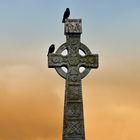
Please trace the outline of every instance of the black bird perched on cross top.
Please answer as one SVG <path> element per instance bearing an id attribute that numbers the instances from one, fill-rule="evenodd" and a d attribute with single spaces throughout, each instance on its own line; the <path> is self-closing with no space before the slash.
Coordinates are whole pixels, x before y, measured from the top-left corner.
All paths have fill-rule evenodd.
<path id="1" fill-rule="evenodd" d="M 62 23 L 65 23 L 65 19 L 67 19 L 70 15 L 70 9 L 68 8 L 67 7 L 64 13 Z"/>
<path id="2" fill-rule="evenodd" d="M 53 43 L 49 48 L 48 53 L 49 55 L 49 53 L 53 53 L 55 49 L 55 45 Z"/>

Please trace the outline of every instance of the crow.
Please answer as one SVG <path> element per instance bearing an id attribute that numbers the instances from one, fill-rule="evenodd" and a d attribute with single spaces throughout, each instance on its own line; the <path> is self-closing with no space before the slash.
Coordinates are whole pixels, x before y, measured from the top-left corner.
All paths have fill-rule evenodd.
<path id="1" fill-rule="evenodd" d="M 49 48 L 48 53 L 49 55 L 49 53 L 53 53 L 55 49 L 55 45 L 53 43 Z"/>
<path id="2" fill-rule="evenodd" d="M 69 17 L 70 13 L 70 9 L 68 8 L 67 7 L 64 13 L 62 23 L 65 23 L 65 19 L 67 19 Z"/>

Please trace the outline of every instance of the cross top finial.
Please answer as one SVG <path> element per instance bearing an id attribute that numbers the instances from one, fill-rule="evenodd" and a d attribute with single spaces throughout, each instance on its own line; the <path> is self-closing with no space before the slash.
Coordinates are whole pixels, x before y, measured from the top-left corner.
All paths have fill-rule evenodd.
<path id="1" fill-rule="evenodd" d="M 67 19 L 65 23 L 65 35 L 74 34 L 81 34 L 82 32 L 82 20 L 80 19 Z"/>

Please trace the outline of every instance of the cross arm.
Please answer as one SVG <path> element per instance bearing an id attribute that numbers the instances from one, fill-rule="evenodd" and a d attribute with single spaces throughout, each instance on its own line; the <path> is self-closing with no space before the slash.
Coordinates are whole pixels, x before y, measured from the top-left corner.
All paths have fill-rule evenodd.
<path id="1" fill-rule="evenodd" d="M 48 57 L 48 66 L 49 68 L 53 68 L 57 67 L 66 66 L 67 64 L 66 63 L 67 57 L 63 56 L 60 54 L 49 54 Z"/>
<path id="2" fill-rule="evenodd" d="M 92 55 L 81 56 L 81 60 L 80 58 L 81 62 L 81 66 L 84 66 L 88 68 L 98 68 L 98 54 L 90 54 Z"/>

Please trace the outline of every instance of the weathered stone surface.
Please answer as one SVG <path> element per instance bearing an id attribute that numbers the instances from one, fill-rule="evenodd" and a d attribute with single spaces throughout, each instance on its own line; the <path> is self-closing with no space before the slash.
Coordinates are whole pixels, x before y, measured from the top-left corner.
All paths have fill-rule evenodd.
<path id="1" fill-rule="evenodd" d="M 67 19 L 65 23 L 65 34 L 69 34 L 73 33 L 77 34 L 82 33 L 82 20 L 80 19 Z"/>
<path id="2" fill-rule="evenodd" d="M 68 19 L 65 24 L 65 27 L 66 43 L 62 44 L 57 50 L 56 53 L 50 54 L 48 56 L 48 66 L 51 68 L 55 68 L 58 74 L 66 80 L 65 98 L 64 111 L 63 140 L 85 140 L 84 122 L 83 107 L 82 91 L 81 80 L 83 78 L 90 72 L 91 68 L 97 68 L 98 66 L 98 55 L 96 54 L 92 54 L 89 49 L 85 45 L 80 42 L 80 35 L 82 32 L 82 28 L 81 19 Z M 68 54 L 64 56 L 62 53 L 64 50 L 68 50 Z M 79 69 L 80 67 L 84 67 L 86 69 L 82 72 L 80 72 Z M 63 67 L 67 68 L 67 73 L 61 68 Z M 85 55 L 81 55 L 79 52 L 80 49 L 84 54 Z"/>

